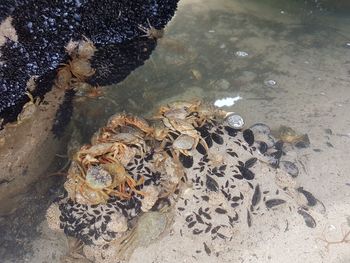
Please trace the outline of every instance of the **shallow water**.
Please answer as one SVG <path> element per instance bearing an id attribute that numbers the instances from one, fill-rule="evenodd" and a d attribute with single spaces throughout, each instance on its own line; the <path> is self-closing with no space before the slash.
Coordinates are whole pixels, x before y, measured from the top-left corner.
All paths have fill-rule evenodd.
<path id="1" fill-rule="evenodd" d="M 298 179 L 330 208 L 330 217 L 344 223 L 349 213 L 349 179 L 347 172 L 350 167 L 346 162 L 350 154 L 347 145 L 350 141 L 350 122 L 347 113 L 350 109 L 350 5 L 339 8 L 342 2 L 337 0 L 333 5 L 328 2 L 265 0 L 219 0 L 211 1 L 185 0 L 180 2 L 179 10 L 166 29 L 165 37 L 160 40 L 150 59 L 121 83 L 105 88 L 105 95 L 97 99 L 78 97 L 74 100 L 75 111 L 68 134 L 75 130 L 80 143 L 87 142 L 93 133 L 114 113 L 124 111 L 146 116 L 157 106 L 171 100 L 199 98 L 212 102 L 220 98 L 242 96 L 241 100 L 227 110 L 235 111 L 244 117 L 248 126 L 261 121 L 274 128 L 284 125 L 290 126 L 300 132 L 308 134 L 311 142 L 311 150 L 305 154 L 307 178 Z M 43 243 L 50 238 L 42 234 L 42 223 L 46 207 L 61 191 L 56 176 L 40 182 L 38 187 L 23 197 L 24 202 L 32 205 L 19 209 L 13 216 L 0 218 L 1 254 L 9 262 L 44 262 Z M 54 256 L 47 252 L 50 259 L 45 262 L 55 262 L 63 251 L 56 251 Z M 58 160 L 50 170 L 54 171 L 64 164 L 65 160 Z M 244 51 L 249 55 L 242 57 L 236 56 L 236 51 Z M 267 85 L 269 80 L 275 81 L 276 85 Z M 350 259 L 349 252 L 344 258 Z"/>

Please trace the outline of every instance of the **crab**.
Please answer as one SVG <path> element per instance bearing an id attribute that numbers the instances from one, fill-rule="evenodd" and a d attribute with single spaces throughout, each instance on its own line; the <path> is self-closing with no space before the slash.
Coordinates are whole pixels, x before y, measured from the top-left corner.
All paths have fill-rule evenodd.
<path id="1" fill-rule="evenodd" d="M 83 36 L 84 39 L 80 41 L 77 47 L 76 54 L 79 58 L 84 59 L 91 59 L 97 49 L 96 48 L 91 40 L 90 40 L 85 36 Z"/>
<path id="2" fill-rule="evenodd" d="M 81 59 L 91 59 L 94 54 L 95 51 L 97 50 L 92 41 L 90 40 L 85 36 L 83 36 L 83 39 L 78 41 L 69 41 L 67 45 L 66 44 L 65 49 L 69 56 L 73 58 L 79 57 Z"/>
<path id="3" fill-rule="evenodd" d="M 113 143 L 101 143 L 93 145 L 86 145 L 81 148 L 76 154 L 74 158 L 77 161 L 82 164 L 83 168 L 86 169 L 89 165 L 99 163 L 101 158 L 104 156 L 117 161 L 122 161 L 124 156 L 128 154 L 129 149 L 126 144 L 115 142 Z"/>
<path id="4" fill-rule="evenodd" d="M 145 26 L 139 25 L 138 27 L 141 31 L 145 33 L 146 34 L 141 36 L 143 37 L 146 37 L 152 39 L 158 39 L 163 37 L 164 35 L 164 29 L 157 29 L 151 25 L 150 21 L 147 18 L 148 27 L 143 27 Z"/>
<path id="5" fill-rule="evenodd" d="M 101 87 L 99 86 L 93 86 L 95 87 L 91 87 L 86 91 L 85 96 L 86 97 L 91 98 L 91 99 L 100 97 L 104 95 L 104 93 Z"/>
<path id="6" fill-rule="evenodd" d="M 107 128 L 111 129 L 113 132 L 117 132 L 117 130 L 122 128 L 126 126 L 130 126 L 138 129 L 145 133 L 147 135 L 149 135 L 153 133 L 153 128 L 149 126 L 149 124 L 143 119 L 142 118 L 127 114 L 123 113 L 119 113 L 114 115 L 109 119 L 107 124 Z"/>
<path id="7" fill-rule="evenodd" d="M 190 136 L 185 134 L 181 134 L 173 143 L 172 146 L 175 151 L 175 152 L 179 152 L 187 156 L 191 155 L 190 151 L 194 148 L 195 144 L 196 143 L 194 138 Z"/>
<path id="8" fill-rule="evenodd" d="M 208 147 L 206 142 L 201 136 L 199 132 L 194 128 L 192 124 L 180 119 L 163 119 L 163 122 L 166 127 L 171 130 L 179 134 L 179 137 L 173 142 L 173 144 L 178 140 L 175 144 L 175 150 L 180 150 L 180 152 L 186 155 L 190 155 L 189 149 L 190 150 L 197 147 L 200 142 L 207 152 L 208 151 Z M 190 148 L 189 145 L 193 145 Z"/>
<path id="9" fill-rule="evenodd" d="M 198 111 L 199 106 L 201 105 L 201 101 L 197 100 L 190 102 L 184 101 L 180 101 L 172 102 L 168 104 L 165 106 L 161 106 L 157 112 L 153 119 L 161 119 L 165 117 L 174 119 L 172 118 L 182 119 L 184 120 L 188 118 L 191 113 Z"/>
<path id="10" fill-rule="evenodd" d="M 71 83 L 72 85 L 72 74 L 70 68 L 65 66 L 58 69 L 55 81 L 55 84 L 58 88 L 67 90 L 72 88 Z"/>
<path id="11" fill-rule="evenodd" d="M 95 70 L 93 69 L 92 68 L 89 61 L 85 59 L 71 59 L 73 60 L 69 60 L 68 64 L 63 64 L 61 65 L 63 66 L 58 69 L 56 78 L 55 83 L 56 86 L 63 89 L 72 89 L 78 83 L 83 82 L 89 77 L 95 74 Z"/>
<path id="12" fill-rule="evenodd" d="M 56 86 L 63 89 L 72 89 L 80 83 L 85 81 L 89 77 L 95 74 L 95 70 L 91 66 L 89 61 L 92 57 L 96 49 L 92 42 L 84 36 L 84 39 L 79 41 L 71 41 L 67 44 L 65 48 L 67 52 L 70 57 L 68 64 L 61 64 L 61 67 L 58 69 L 56 78 L 55 83 Z M 96 94 L 92 91 L 89 97 L 93 97 L 100 96 L 101 93 L 96 90 Z"/>
<path id="13" fill-rule="evenodd" d="M 161 107 L 153 118 L 154 119 L 163 119 L 164 117 L 168 119 L 178 119 L 185 120 L 189 123 L 195 127 L 199 127 L 203 125 L 207 122 L 210 122 L 218 118 L 223 120 L 227 116 L 228 112 L 219 109 L 210 105 L 206 104 L 199 100 L 195 100 L 191 101 L 177 101 L 170 103 L 166 106 Z"/>
<path id="14" fill-rule="evenodd" d="M 95 74 L 95 70 L 91 67 L 91 65 L 89 61 L 85 59 L 81 59 L 77 58 L 78 59 L 73 59 L 68 62 L 68 64 L 64 64 L 64 66 L 69 67 L 70 70 L 74 77 L 79 81 L 83 81 L 87 78 Z"/>
<path id="15" fill-rule="evenodd" d="M 90 165 L 86 171 L 77 163 L 73 163 L 73 168 L 69 170 L 68 176 L 68 180 L 65 184 L 65 187 L 68 193 L 69 197 L 81 204 L 92 204 L 90 205 L 106 203 L 111 196 L 115 196 L 123 200 L 130 199 L 133 193 L 140 195 L 144 195 L 143 192 L 136 189 L 137 186 L 143 183 L 143 177 L 137 182 L 131 177 L 120 162 L 106 158 L 104 163 L 94 165 Z"/>
<path id="16" fill-rule="evenodd" d="M 200 127 L 204 125 L 206 123 L 212 123 L 216 121 L 214 120 L 222 120 L 226 119 L 229 114 L 231 114 L 231 112 L 229 112 L 219 109 L 214 106 L 206 104 L 201 104 L 197 109 L 197 113 L 196 111 L 194 115 L 196 116 L 195 122 L 192 124 L 196 127 Z"/>
<path id="17" fill-rule="evenodd" d="M 131 149 L 124 143 L 113 141 L 115 142 L 109 142 L 97 143 L 93 145 L 85 145 L 74 155 L 71 167 L 68 172 L 68 180 L 65 185 L 70 197 L 81 203 L 95 204 L 104 203 L 112 196 L 116 196 L 122 199 L 130 199 L 133 192 L 140 195 L 144 194 L 135 187 L 143 183 L 143 176 L 137 183 L 128 173 L 124 167 L 135 155 L 135 151 Z"/>
<path id="18" fill-rule="evenodd" d="M 122 143 L 128 146 L 133 146 L 137 148 L 140 152 L 143 155 L 146 151 L 147 147 L 145 142 L 143 138 L 135 134 L 123 132 L 119 133 L 111 133 L 106 131 L 96 138 L 96 143 L 104 142 L 103 143 L 113 142 L 117 142 Z"/>

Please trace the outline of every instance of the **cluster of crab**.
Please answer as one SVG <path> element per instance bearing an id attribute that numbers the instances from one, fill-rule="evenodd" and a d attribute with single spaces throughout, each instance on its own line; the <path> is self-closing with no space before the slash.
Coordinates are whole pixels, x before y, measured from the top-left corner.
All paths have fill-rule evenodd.
<path id="1" fill-rule="evenodd" d="M 150 211 L 161 211 L 177 200 L 179 192 L 187 181 L 186 168 L 192 166 L 195 155 L 198 152 L 205 156 L 209 155 L 210 143 L 201 131 L 209 125 L 214 125 L 221 120 L 227 120 L 233 113 L 228 113 L 199 101 L 191 102 L 175 102 L 159 108 L 155 115 L 147 120 L 128 114 L 123 113 L 112 115 L 105 126 L 101 128 L 92 136 L 90 144 L 83 145 L 73 156 L 66 181 L 64 185 L 67 195 L 51 206 L 47 213 L 48 224 L 52 229 L 64 231 L 66 235 L 74 237 L 87 245 L 99 245 L 107 243 L 132 233 L 141 215 Z"/>
<path id="2" fill-rule="evenodd" d="M 159 141 L 161 141 L 161 149 L 166 151 L 171 156 L 180 161 L 184 167 L 188 166 L 187 161 L 191 159 L 191 152 L 195 149 L 203 154 L 207 154 L 208 150 L 208 146 L 207 142 L 200 132 L 203 126 L 212 125 L 218 121 L 230 118 L 234 113 L 224 111 L 200 101 L 187 102 L 181 101 L 169 103 L 167 106 L 161 106 L 153 120 L 159 121 L 154 129 L 154 138 Z"/>
<path id="3" fill-rule="evenodd" d="M 65 183 L 65 188 L 68 193 L 68 197 L 79 203 L 92 205 L 97 204 L 106 203 L 110 197 L 114 196 L 120 199 L 130 199 L 133 194 L 143 195 L 143 193 L 136 188 L 143 183 L 143 175 L 137 182 L 126 170 L 126 166 L 136 155 L 140 156 L 144 156 L 150 149 L 146 142 L 147 137 L 151 134 L 153 130 L 145 120 L 134 116 L 123 114 L 116 114 L 111 117 L 106 126 L 102 128 L 95 134 L 91 140 L 91 144 L 82 146 L 74 155 L 72 163 L 68 172 L 68 177 Z"/>
<path id="4" fill-rule="evenodd" d="M 136 180 L 128 171 L 128 164 L 137 156 L 144 156 L 151 153 L 157 168 L 161 169 L 164 165 L 169 157 L 186 167 L 186 158 L 190 157 L 193 149 L 205 153 L 208 149 L 206 141 L 202 138 L 198 128 L 209 122 L 213 122 L 218 118 L 224 118 L 228 113 L 206 105 L 199 101 L 193 102 L 175 102 L 159 109 L 156 115 L 151 118 L 152 125 L 142 118 L 126 114 L 117 114 L 112 116 L 105 127 L 101 128 L 91 139 L 91 144 L 82 146 L 76 153 L 73 158 L 65 185 L 69 198 L 79 203 L 92 205 L 106 203 L 110 197 L 116 197 L 122 199 L 129 199 L 134 195 L 145 195 L 140 189 L 145 180 L 142 174 L 138 175 Z M 182 177 L 180 173 L 175 177 Z"/>

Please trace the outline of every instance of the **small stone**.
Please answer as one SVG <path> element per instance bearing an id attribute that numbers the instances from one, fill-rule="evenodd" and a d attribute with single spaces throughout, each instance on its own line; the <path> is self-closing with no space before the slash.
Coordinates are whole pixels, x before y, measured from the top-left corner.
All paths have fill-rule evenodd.
<path id="1" fill-rule="evenodd" d="M 275 80 L 269 79 L 271 80 L 266 80 L 264 81 L 264 85 L 268 87 L 274 87 L 278 84 L 277 83 Z"/>
<path id="2" fill-rule="evenodd" d="M 249 54 L 247 52 L 243 51 L 239 51 L 235 52 L 235 55 L 238 57 L 247 57 Z"/>

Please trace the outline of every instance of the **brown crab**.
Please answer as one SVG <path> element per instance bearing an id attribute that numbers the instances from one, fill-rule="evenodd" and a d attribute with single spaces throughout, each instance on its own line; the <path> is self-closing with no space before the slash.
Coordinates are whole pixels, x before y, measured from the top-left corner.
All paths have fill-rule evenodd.
<path id="1" fill-rule="evenodd" d="M 123 113 L 119 113 L 114 115 L 109 119 L 106 127 L 110 129 L 114 132 L 117 132 L 119 128 L 120 129 L 124 127 L 129 126 L 133 127 L 143 132 L 147 135 L 152 134 L 153 132 L 153 128 L 149 126 L 149 125 L 144 119 L 128 114 Z"/>
<path id="2" fill-rule="evenodd" d="M 145 26 L 139 25 L 138 27 L 141 31 L 145 33 L 146 34 L 141 36 L 143 37 L 146 37 L 152 39 L 158 39 L 163 37 L 164 35 L 164 29 L 157 29 L 151 25 L 150 21 L 147 18 L 148 27 L 143 27 Z"/>
<path id="3" fill-rule="evenodd" d="M 142 177 L 138 183 L 130 176 L 121 163 L 114 160 L 113 161 L 106 159 L 104 163 L 89 166 L 85 172 L 79 163 L 73 162 L 71 168 L 68 173 L 68 179 L 65 184 L 66 189 L 70 198 L 77 201 L 78 203 L 87 204 L 95 204 L 106 203 L 111 196 L 116 196 L 121 199 L 130 199 L 133 192 L 140 195 L 144 194 L 135 188 L 144 181 Z"/>

